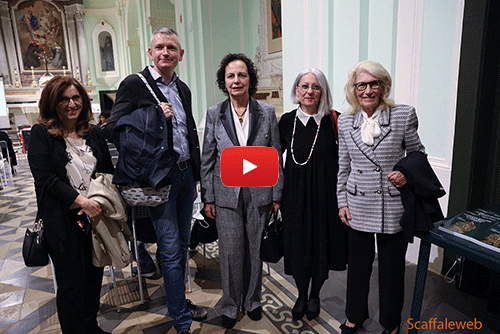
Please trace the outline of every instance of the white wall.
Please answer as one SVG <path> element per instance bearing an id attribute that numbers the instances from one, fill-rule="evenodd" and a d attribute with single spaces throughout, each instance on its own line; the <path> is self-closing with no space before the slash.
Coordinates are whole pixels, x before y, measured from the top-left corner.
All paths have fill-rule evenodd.
<path id="1" fill-rule="evenodd" d="M 332 91 L 335 109 L 342 111 L 348 107 L 343 90 L 348 71 L 360 61 L 368 59 L 380 62 L 391 74 L 394 81 L 392 94 L 396 102 L 416 106 L 419 119 L 419 133 L 429 155 L 429 159 L 445 189 L 449 192 L 453 143 L 455 107 L 457 91 L 459 57 L 464 0 L 449 1 L 433 0 L 290 0 L 282 2 L 283 40 L 283 84 L 285 92 L 290 91 L 292 82 L 299 71 L 305 67 L 317 67 L 327 75 Z M 431 268 L 439 270 L 441 263 L 438 250 L 433 249 L 431 255 Z M 407 259 L 415 263 L 418 256 L 418 242 L 410 246 Z M 295 108 L 285 93 L 284 111 Z M 445 216 L 447 211 L 448 195 L 440 200 Z"/>

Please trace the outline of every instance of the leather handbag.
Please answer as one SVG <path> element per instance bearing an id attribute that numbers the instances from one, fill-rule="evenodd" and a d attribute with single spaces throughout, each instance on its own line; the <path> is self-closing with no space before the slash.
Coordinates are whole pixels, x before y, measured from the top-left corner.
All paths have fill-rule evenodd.
<path id="1" fill-rule="evenodd" d="M 199 225 L 198 232 L 198 242 L 203 243 L 210 243 L 215 242 L 218 238 L 218 234 L 215 219 L 210 219 L 212 218 L 207 217 L 203 209 L 199 212 L 203 217 L 203 219 L 197 219 L 194 223 Z"/>
<path id="2" fill-rule="evenodd" d="M 43 233 L 44 231 L 43 223 L 42 219 L 37 219 L 34 226 L 33 230 L 27 229 L 24 237 L 22 254 L 26 266 L 31 267 L 46 266 L 49 262 L 49 256 L 47 247 L 45 242 Z"/>
<path id="3" fill-rule="evenodd" d="M 283 234 L 282 236 L 283 225 L 280 212 L 273 210 L 269 215 L 267 223 L 263 231 L 261 242 L 260 255 L 262 261 L 267 262 L 276 263 L 282 258 L 284 254 L 283 245 Z"/>

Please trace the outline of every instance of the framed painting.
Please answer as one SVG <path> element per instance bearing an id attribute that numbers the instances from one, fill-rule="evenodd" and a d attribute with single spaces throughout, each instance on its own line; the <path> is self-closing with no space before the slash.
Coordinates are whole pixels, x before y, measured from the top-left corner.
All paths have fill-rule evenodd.
<path id="1" fill-rule="evenodd" d="M 12 8 L 12 14 L 16 39 L 16 46 L 21 69 L 24 72 L 31 71 L 32 66 L 36 72 L 45 72 L 49 71 L 53 72 L 62 71 L 64 66 L 68 70 L 68 57 L 65 30 L 65 19 L 63 11 L 55 4 L 47 1 L 39 0 L 28 0 L 18 2 L 16 6 Z"/>
<path id="2" fill-rule="evenodd" d="M 282 34 L 281 11 L 281 0 L 267 0 L 267 21 L 268 51 L 269 54 L 281 51 L 282 49 Z"/>

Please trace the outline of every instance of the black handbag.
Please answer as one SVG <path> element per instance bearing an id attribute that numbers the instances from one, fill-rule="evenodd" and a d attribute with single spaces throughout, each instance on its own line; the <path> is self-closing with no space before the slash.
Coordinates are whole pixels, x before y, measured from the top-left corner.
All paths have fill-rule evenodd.
<path id="1" fill-rule="evenodd" d="M 212 218 L 207 217 L 203 209 L 200 212 L 204 219 L 202 220 L 196 220 L 195 223 L 199 225 L 198 230 L 198 242 L 203 243 L 212 243 L 218 239 L 218 234 L 215 219 L 210 219 Z"/>
<path id="2" fill-rule="evenodd" d="M 260 255 L 262 261 L 267 262 L 276 263 L 282 258 L 284 254 L 283 247 L 283 237 L 282 233 L 283 227 L 281 216 L 282 215 L 278 215 L 278 211 L 273 210 L 269 215 L 267 223 L 263 231 L 261 242 Z"/>
<path id="3" fill-rule="evenodd" d="M 27 227 L 23 243 L 23 248 L 22 252 L 24 261 L 27 267 L 33 267 L 44 266 L 49 263 L 49 256 L 47 247 L 44 238 L 43 231 L 44 231 L 42 218 L 35 220 L 35 225 L 32 231 Z"/>

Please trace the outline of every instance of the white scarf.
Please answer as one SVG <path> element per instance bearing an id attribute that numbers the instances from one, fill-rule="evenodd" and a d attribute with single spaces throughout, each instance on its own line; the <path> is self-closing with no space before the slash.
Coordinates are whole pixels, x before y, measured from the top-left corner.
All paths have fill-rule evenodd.
<path id="1" fill-rule="evenodd" d="M 362 109 L 361 111 L 364 121 L 361 127 L 361 132 L 362 140 L 365 144 L 369 146 L 373 146 L 374 142 L 374 138 L 378 138 L 381 133 L 380 128 L 378 123 L 378 119 L 380 115 L 380 110 L 377 110 L 370 118 Z"/>

